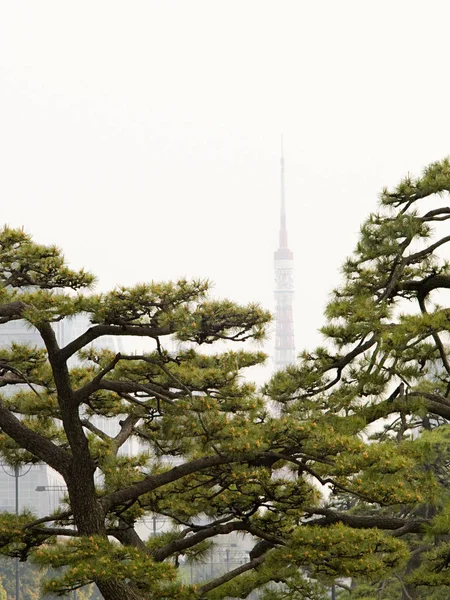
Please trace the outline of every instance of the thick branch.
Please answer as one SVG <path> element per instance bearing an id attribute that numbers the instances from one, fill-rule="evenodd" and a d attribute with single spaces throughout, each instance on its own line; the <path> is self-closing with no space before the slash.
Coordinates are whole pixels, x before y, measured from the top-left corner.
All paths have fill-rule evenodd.
<path id="1" fill-rule="evenodd" d="M 305 509 L 305 512 L 312 515 L 324 515 L 324 519 L 310 521 L 305 525 L 320 525 L 324 526 L 335 523 L 341 522 L 351 527 L 358 529 L 363 529 L 376 528 L 384 530 L 399 530 L 405 528 L 405 532 L 412 533 L 417 533 L 423 531 L 423 526 L 429 523 L 429 520 L 423 519 L 407 520 L 397 517 L 393 517 L 381 515 L 357 515 L 346 512 L 337 511 L 330 509 L 313 507 Z"/>
<path id="2" fill-rule="evenodd" d="M 110 441 L 112 440 L 111 436 L 110 436 L 105 433 L 91 422 L 89 419 L 85 418 L 81 419 L 82 426 L 84 427 L 96 435 L 101 439 L 105 441 Z"/>
<path id="3" fill-rule="evenodd" d="M 282 538 L 266 532 L 255 526 L 248 522 L 247 526 L 246 531 L 252 535 L 260 538 L 268 542 L 273 545 L 285 545 L 286 541 Z"/>
<path id="4" fill-rule="evenodd" d="M 83 428 L 78 410 L 78 406 L 74 401 L 67 361 L 61 358 L 60 350 L 57 341 L 55 333 L 49 323 L 45 323 L 37 327 L 45 344 L 57 391 L 59 405 L 64 429 L 74 457 L 78 466 L 84 465 L 90 469 L 95 470 L 88 446 L 88 442 L 85 434 Z"/>
<path id="5" fill-rule="evenodd" d="M 257 458 L 265 458 L 272 457 L 271 453 L 263 452 L 259 454 L 255 453 L 230 455 L 217 455 L 199 458 L 156 475 L 150 475 L 146 477 L 141 481 L 122 489 L 116 491 L 100 500 L 106 511 L 112 508 L 112 507 L 137 498 L 142 495 L 150 492 L 163 486 L 178 480 L 186 476 L 209 468 L 232 463 L 244 463 Z"/>
<path id="6" fill-rule="evenodd" d="M 136 425 L 139 421 L 141 417 L 136 415 L 131 414 L 126 417 L 125 421 L 120 421 L 121 430 L 115 437 L 113 440 L 113 444 L 115 453 L 117 453 L 120 448 L 129 438 L 132 434 Z"/>
<path id="7" fill-rule="evenodd" d="M 0 323 L 4 323 L 12 319 L 20 319 L 26 306 L 22 301 L 11 302 L 6 304 L 0 305 Z"/>
<path id="8" fill-rule="evenodd" d="M 409 392 L 408 397 L 421 397 L 427 400 L 426 404 L 426 408 L 432 413 L 442 417 L 450 421 L 450 403 L 448 399 L 438 393 L 434 393 L 417 391 L 418 392 Z"/>
<path id="9" fill-rule="evenodd" d="M 109 335 L 114 336 L 132 336 L 156 338 L 160 336 L 168 335 L 172 333 L 171 327 L 156 327 L 141 325 L 97 325 L 90 328 L 80 336 L 61 349 L 60 356 L 61 360 L 66 360 L 84 347 L 100 337 Z"/>
<path id="10" fill-rule="evenodd" d="M 23 375 L 22 377 L 15 372 L 10 372 L 8 373 L 3 374 L 5 375 L 0 376 L 0 387 L 4 387 L 9 385 L 26 384 L 27 382 Z"/>
<path id="11" fill-rule="evenodd" d="M 439 221 L 446 220 L 450 218 L 450 207 L 443 207 L 441 208 L 432 210 L 428 212 L 419 219 L 423 222 L 428 221 Z"/>
<path id="12" fill-rule="evenodd" d="M 434 250 L 450 241 L 450 235 L 442 238 L 433 244 L 422 250 L 408 256 L 404 260 L 405 264 L 410 264 L 417 261 L 430 255 Z"/>
<path id="13" fill-rule="evenodd" d="M 113 452 L 116 456 L 120 448 L 129 438 L 133 434 L 135 426 L 139 421 L 141 417 L 130 413 L 124 421 L 119 421 L 121 429 L 117 435 L 113 438 L 96 426 L 89 420 L 85 418 L 81 420 L 83 426 L 103 440 L 111 443 Z"/>
<path id="14" fill-rule="evenodd" d="M 206 584 L 199 588 L 199 593 L 204 594 L 226 583 L 234 578 L 239 575 L 251 569 L 253 569 L 263 563 L 266 557 L 266 554 L 258 557 L 241 566 Z"/>
<path id="15" fill-rule="evenodd" d="M 91 394 L 101 389 L 115 392 L 119 394 L 124 393 L 132 394 L 138 392 L 143 392 L 149 395 L 169 403 L 174 399 L 178 398 L 177 394 L 156 385 L 148 383 L 145 384 L 131 381 L 120 381 L 103 379 L 99 381 L 92 381 L 81 388 L 74 393 L 74 400 L 78 405 Z"/>
<path id="16" fill-rule="evenodd" d="M 152 553 L 152 555 L 155 561 L 160 562 L 164 560 L 175 553 L 181 553 L 185 550 L 194 546 L 208 538 L 216 536 L 230 533 L 234 531 L 238 531 L 247 530 L 248 523 L 243 522 L 232 522 L 220 525 L 215 525 L 205 528 L 198 532 L 171 542 L 164 547 L 155 549 Z"/>
<path id="17" fill-rule="evenodd" d="M 408 398 L 422 398 L 426 399 L 425 408 L 431 413 L 444 418 L 450 421 L 450 403 L 445 397 L 435 393 L 422 392 L 418 391 L 417 392 L 409 391 L 407 395 L 402 398 L 395 400 L 387 400 L 364 408 L 364 414 L 367 424 L 372 423 L 390 414 L 403 412 L 408 413 L 417 412 L 417 406 L 413 411 L 405 399 Z"/>
<path id="18" fill-rule="evenodd" d="M 72 511 L 66 511 L 56 514 L 58 515 L 51 515 L 39 518 L 23 526 L 22 529 L 32 528 L 43 523 L 56 522 L 62 520 L 66 520 L 72 516 Z"/>
<path id="19" fill-rule="evenodd" d="M 3 403 L 0 399 L 0 426 L 2 430 L 23 448 L 49 465 L 64 476 L 67 472 L 71 460 L 71 456 L 68 452 L 57 446 L 52 442 L 38 433 L 31 430 L 13 415 L 11 411 L 4 407 Z"/>
<path id="20" fill-rule="evenodd" d="M 137 533 L 134 528 L 128 525 L 124 520 L 120 519 L 119 523 L 119 527 L 107 533 L 114 536 L 118 541 L 125 545 L 133 546 L 145 552 L 149 555 L 151 555 L 150 551 L 146 545 Z"/>
<path id="21" fill-rule="evenodd" d="M 433 275 L 433 276 L 425 278 L 421 280 L 412 280 L 403 282 L 398 285 L 398 289 L 402 291 L 414 291 L 418 292 L 419 297 L 425 298 L 432 290 L 442 288 L 450 288 L 450 276 L 446 275 Z"/>

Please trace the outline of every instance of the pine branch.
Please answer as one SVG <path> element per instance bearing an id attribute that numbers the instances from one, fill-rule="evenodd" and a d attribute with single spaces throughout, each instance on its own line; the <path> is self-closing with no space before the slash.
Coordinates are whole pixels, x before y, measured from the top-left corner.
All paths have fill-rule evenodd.
<path id="1" fill-rule="evenodd" d="M 266 554 L 258 557 L 238 567 L 237 568 L 226 573 L 220 577 L 204 585 L 199 588 L 198 592 L 203 595 L 212 590 L 224 584 L 233 579 L 239 575 L 256 568 L 263 563 L 266 558 Z"/>
<path id="2" fill-rule="evenodd" d="M 111 509 L 112 507 L 137 498 L 142 495 L 178 480 L 188 475 L 213 467 L 235 463 L 245 463 L 259 457 L 264 458 L 272 457 L 271 453 L 264 452 L 258 453 L 253 452 L 248 454 L 218 455 L 202 457 L 172 468 L 160 474 L 147 476 L 141 481 L 105 496 L 100 501 L 105 510 Z"/>
<path id="3" fill-rule="evenodd" d="M 5 408 L 3 401 L 0 399 L 0 428 L 23 448 L 42 461 L 48 464 L 63 476 L 67 475 L 68 470 L 71 462 L 71 455 L 65 450 L 55 444 L 40 434 L 30 429 L 19 420 L 13 414 L 8 408 Z"/>

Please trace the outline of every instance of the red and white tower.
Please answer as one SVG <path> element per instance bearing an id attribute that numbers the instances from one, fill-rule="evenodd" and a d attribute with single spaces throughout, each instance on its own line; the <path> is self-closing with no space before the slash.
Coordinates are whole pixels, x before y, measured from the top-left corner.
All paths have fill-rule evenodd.
<path id="1" fill-rule="evenodd" d="M 293 253 L 288 246 L 285 200 L 284 175 L 284 165 L 283 142 L 281 152 L 281 201 L 280 218 L 279 247 L 274 254 L 275 284 L 276 316 L 275 358 L 274 356 L 275 370 L 279 370 L 295 362 L 295 351 L 293 317 L 294 277 Z"/>

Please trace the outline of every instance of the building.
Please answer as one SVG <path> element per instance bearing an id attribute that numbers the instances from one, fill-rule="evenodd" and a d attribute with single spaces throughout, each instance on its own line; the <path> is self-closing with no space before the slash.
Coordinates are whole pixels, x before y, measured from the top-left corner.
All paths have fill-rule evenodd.
<path id="1" fill-rule="evenodd" d="M 85 332 L 91 325 L 87 314 L 80 314 L 73 318 L 65 319 L 55 324 L 55 330 L 60 348 L 65 346 Z M 114 438 L 120 431 L 119 418 L 109 418 L 96 416 L 91 419 L 92 423 L 107 435 Z M 126 354 L 123 343 L 123 338 L 118 336 L 103 336 L 95 341 L 92 345 L 98 348 L 104 348 L 112 351 L 116 353 Z M 119 453 L 122 455 L 132 456 L 138 454 L 140 451 L 139 441 L 135 438 L 131 438 L 121 447 Z M 69 359 L 69 366 L 75 366 L 77 363 L 77 358 Z"/>
<path id="2" fill-rule="evenodd" d="M 274 254 L 275 286 L 276 316 L 276 329 L 274 362 L 275 370 L 280 370 L 295 362 L 294 326 L 293 321 L 294 277 L 294 268 L 293 253 L 289 248 L 288 244 L 284 176 L 284 157 L 282 145 L 281 160 L 281 189 L 280 216 L 279 247 Z"/>
<path id="3" fill-rule="evenodd" d="M 12 467 L 0 463 L 0 511 L 20 512 L 26 508 L 32 510 L 34 514 L 40 517 L 47 515 L 56 509 L 63 492 L 63 481 L 60 475 L 45 464 L 28 465 L 16 470 Z M 12 321 L 1 326 L 0 331 L 0 347 L 7 347 L 14 343 L 32 346 L 42 347 L 43 343 L 36 329 L 23 321 Z"/>
<path id="4" fill-rule="evenodd" d="M 39 517 L 46 516 L 56 509 L 66 492 L 64 482 L 60 474 L 47 465 L 41 464 L 25 466 L 17 471 L 10 467 L 0 462 L 0 511 L 15 512 L 16 508 L 20 512 L 27 508 Z M 1 326 L 0 331 L 0 347 L 7 347 L 13 342 L 32 346 L 43 347 L 43 342 L 37 330 L 24 321 L 12 321 Z M 78 315 L 77 317 L 60 321 L 53 326 L 60 346 L 66 345 L 86 330 L 89 326 L 89 321 L 87 315 Z M 102 417 L 95 417 L 93 422 L 97 427 L 112 437 L 116 435 L 120 429 L 119 418 L 110 419 Z M 97 343 L 98 347 L 105 347 L 117 352 L 123 352 L 121 340 L 110 336 L 106 336 Z M 130 439 L 120 449 L 121 454 L 130 456 L 139 453 L 139 445 L 137 439 Z"/>

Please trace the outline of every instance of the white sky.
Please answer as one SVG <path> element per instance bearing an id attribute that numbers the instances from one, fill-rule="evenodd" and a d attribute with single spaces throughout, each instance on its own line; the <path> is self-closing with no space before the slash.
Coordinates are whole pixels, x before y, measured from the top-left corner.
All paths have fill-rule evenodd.
<path id="1" fill-rule="evenodd" d="M 273 309 L 273 255 L 278 237 L 280 133 L 284 134 L 289 241 L 296 260 L 296 342 L 298 350 L 318 344 L 322 310 L 329 293 L 339 280 L 339 266 L 353 247 L 361 221 L 375 208 L 382 185 L 393 185 L 409 171 L 417 175 L 426 164 L 450 154 L 449 37 L 450 3 L 446 0 L 338 0 L 262 0 L 33 1 L 0 1 L 0 169 L 1 222 L 24 227 L 41 243 L 58 243 L 74 267 L 84 266 L 98 275 L 101 289 L 144 280 L 199 276 L 213 279 L 216 294 L 244 302 L 256 300 Z"/>

